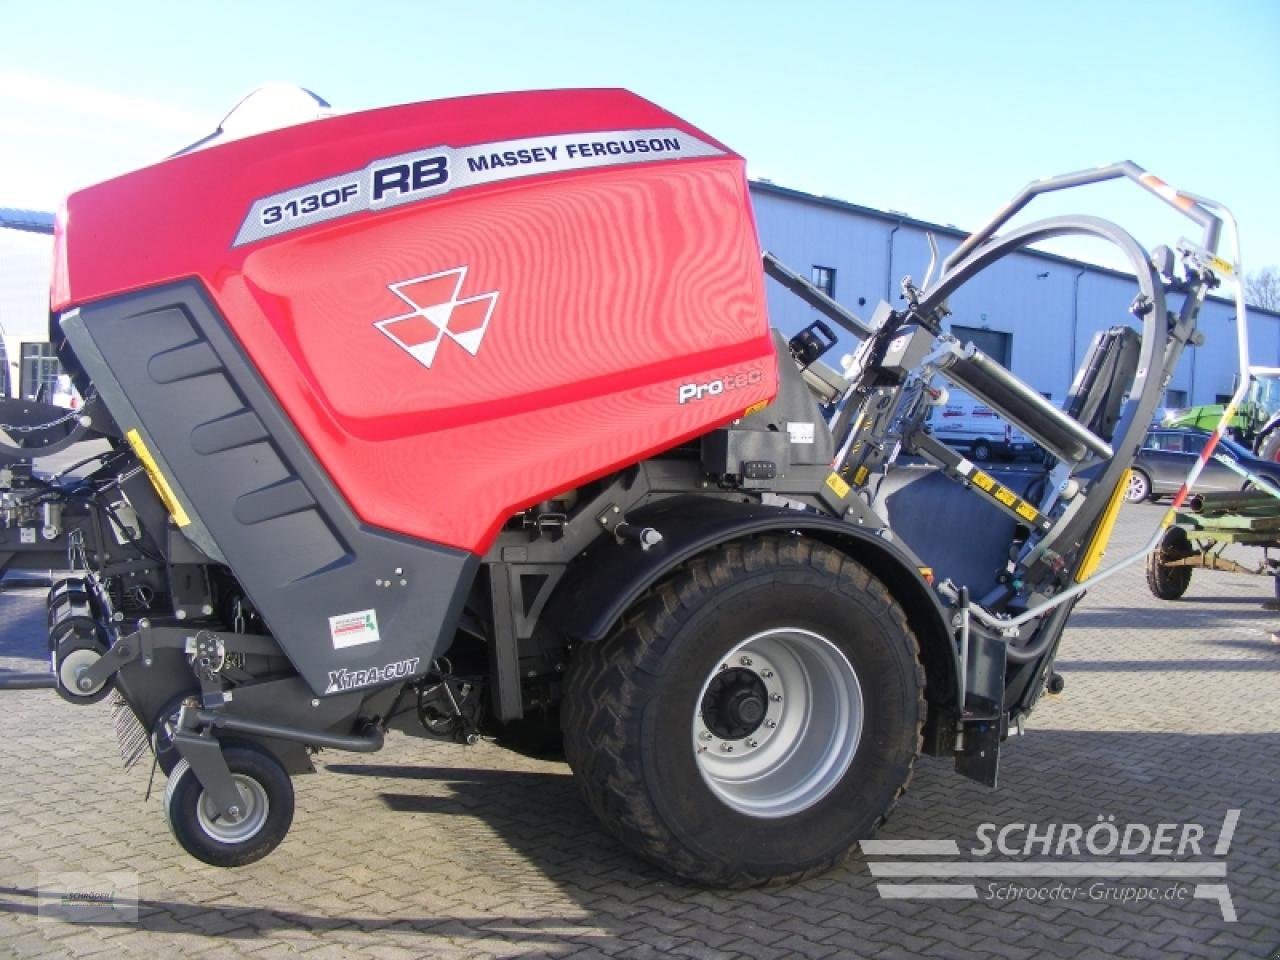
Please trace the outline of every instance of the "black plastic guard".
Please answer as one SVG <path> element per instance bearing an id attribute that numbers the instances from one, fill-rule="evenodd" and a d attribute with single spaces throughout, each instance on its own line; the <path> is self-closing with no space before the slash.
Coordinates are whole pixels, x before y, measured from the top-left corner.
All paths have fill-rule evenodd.
<path id="1" fill-rule="evenodd" d="M 655 527 L 664 539 L 647 552 L 631 545 L 618 545 L 603 537 L 573 569 L 547 608 L 546 619 L 567 635 L 591 641 L 602 639 L 628 608 L 650 587 L 683 563 L 722 542 L 764 533 L 792 532 L 839 544 L 888 584 L 907 609 L 915 631 L 941 637 L 941 646 L 950 649 L 950 635 L 944 612 L 908 554 L 902 548 L 867 529 L 818 513 L 700 496 L 676 496 L 627 514 L 628 523 Z M 948 663 L 938 666 L 953 678 L 957 675 L 953 652 Z"/>
<path id="2" fill-rule="evenodd" d="M 360 522 L 313 456 L 243 353 L 199 283 L 187 281 L 86 306 L 63 316 L 60 328 L 124 434 L 136 429 L 188 518 L 181 531 L 211 557 L 226 561 L 280 645 L 313 692 L 320 696 L 380 685 L 424 672 L 449 642 L 479 563 L 473 554 L 372 528 Z"/>
<path id="3" fill-rule="evenodd" d="M 964 748 L 956 754 L 955 770 L 967 778 L 991 788 L 997 787 L 1001 739 L 1001 719 L 993 719 L 966 721 L 964 728 Z"/>

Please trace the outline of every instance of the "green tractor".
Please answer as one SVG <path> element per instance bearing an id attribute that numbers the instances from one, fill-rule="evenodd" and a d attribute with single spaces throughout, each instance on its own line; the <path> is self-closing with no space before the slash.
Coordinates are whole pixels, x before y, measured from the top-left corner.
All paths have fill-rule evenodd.
<path id="1" fill-rule="evenodd" d="M 1258 456 L 1268 460 L 1280 462 L 1280 371 L 1269 371 L 1262 374 L 1255 374 L 1246 398 L 1228 424 L 1227 431 L 1231 437 L 1255 452 Z M 1220 403 L 1194 406 L 1173 412 L 1165 418 L 1165 426 L 1200 429 L 1210 432 L 1217 428 L 1226 406 Z"/>

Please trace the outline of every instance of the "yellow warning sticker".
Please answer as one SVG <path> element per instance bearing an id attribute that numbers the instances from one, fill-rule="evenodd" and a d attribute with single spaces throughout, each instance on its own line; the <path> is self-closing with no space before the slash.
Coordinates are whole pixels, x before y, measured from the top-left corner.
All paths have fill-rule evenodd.
<path id="1" fill-rule="evenodd" d="M 1232 263 L 1216 255 L 1211 255 L 1208 259 L 1209 266 L 1215 271 L 1226 276 L 1234 276 L 1236 272 Z"/>
<path id="2" fill-rule="evenodd" d="M 979 470 L 972 476 L 972 482 L 982 490 L 989 492 L 996 486 L 995 480 L 989 475 Z"/>
<path id="3" fill-rule="evenodd" d="M 837 474 L 833 472 L 828 475 L 825 485 L 841 499 L 845 498 L 850 491 L 850 486 Z"/>
<path id="4" fill-rule="evenodd" d="M 864 464 L 856 470 L 854 477 L 854 485 L 860 487 L 865 484 L 866 480 L 869 475 L 869 470 Z"/>
<path id="5" fill-rule="evenodd" d="M 1037 510 L 1027 502 L 1023 501 L 1018 503 L 1015 512 L 1020 516 L 1030 522 L 1034 522 L 1037 518 Z"/>
<path id="6" fill-rule="evenodd" d="M 1007 506 L 1011 507 L 1018 501 L 1018 497 L 1005 487 L 998 487 L 993 494 L 996 499 Z"/>
<path id="7" fill-rule="evenodd" d="M 748 417 L 764 409 L 770 405 L 770 401 L 764 400 L 753 404 L 744 410 L 742 417 Z"/>
<path id="8" fill-rule="evenodd" d="M 127 433 L 127 438 L 162 501 L 179 527 L 189 525 L 191 521 L 170 485 L 159 469 L 157 464 L 137 429 L 130 429 Z"/>

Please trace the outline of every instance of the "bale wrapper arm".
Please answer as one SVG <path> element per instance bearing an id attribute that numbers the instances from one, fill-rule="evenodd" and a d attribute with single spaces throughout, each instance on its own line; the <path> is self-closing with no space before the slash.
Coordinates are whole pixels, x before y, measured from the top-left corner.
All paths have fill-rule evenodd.
<path id="1" fill-rule="evenodd" d="M 845 373 L 852 379 L 832 423 L 840 454 L 834 468 L 849 483 L 874 498 L 880 474 L 904 449 L 940 466 L 944 474 L 1019 524 L 1007 565 L 979 592 L 977 584 L 940 583 L 939 592 L 952 609 L 964 707 L 954 729 L 959 770 L 994 784 L 999 739 L 1012 728 L 1020 729 L 1049 677 L 1061 634 L 1075 601 L 1092 584 L 1142 559 L 1158 542 L 1159 530 L 1139 553 L 1099 569 L 1130 468 L 1185 345 L 1197 343 L 1196 318 L 1206 293 L 1239 269 L 1217 253 L 1223 225 L 1213 203 L 1177 191 L 1131 162 L 1033 181 L 947 257 L 937 281 L 919 288 L 905 278 L 903 310 L 881 302 L 870 322 L 863 322 L 766 254 L 766 271 L 862 342 Z M 983 270 L 1032 244 L 1064 236 L 1105 239 L 1125 255 L 1139 288 L 1130 309 L 1141 329 L 1116 328 L 1096 340 L 1062 410 L 971 344 L 962 344 L 944 331 L 950 296 Z M 930 385 L 936 376 L 969 392 L 1033 438 L 1048 457 L 1049 475 L 1033 494 L 1020 495 L 927 434 L 924 418 L 941 393 Z M 1038 195 L 1121 178 L 1129 179 L 1188 217 L 1202 229 L 1201 241 L 1149 252 L 1117 225 L 1092 217 L 1054 217 L 998 232 Z M 945 743 L 950 732 L 936 728 L 932 733 Z M 1175 310 L 1168 302 L 1169 294 L 1182 297 Z M 927 560 L 928 544 L 919 544 L 918 550 Z"/>

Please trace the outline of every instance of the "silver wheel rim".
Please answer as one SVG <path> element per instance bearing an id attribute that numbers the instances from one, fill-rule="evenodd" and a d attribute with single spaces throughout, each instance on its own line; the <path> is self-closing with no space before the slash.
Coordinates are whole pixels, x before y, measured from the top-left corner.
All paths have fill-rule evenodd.
<path id="1" fill-rule="evenodd" d="M 1132 502 L 1136 502 L 1145 498 L 1146 491 L 1145 489 L 1146 485 L 1144 480 L 1141 475 L 1136 472 L 1131 472 L 1129 476 L 1127 489 L 1128 499 Z"/>
<path id="2" fill-rule="evenodd" d="M 106 681 L 97 682 L 91 690 L 81 690 L 77 684 L 81 673 L 93 666 L 102 657 L 98 652 L 84 647 L 72 651 L 64 657 L 60 658 L 59 669 L 59 679 L 65 689 L 71 694 L 81 697 L 90 697 L 101 690 Z"/>
<path id="3" fill-rule="evenodd" d="M 240 794 L 242 805 L 240 817 L 232 818 L 218 815 L 216 809 L 207 792 L 202 790 L 197 805 L 197 817 L 202 830 L 212 839 L 223 844 L 233 844 L 250 839 L 260 831 L 265 823 L 269 812 L 269 802 L 265 790 L 257 780 L 242 774 L 233 774 L 232 778 Z"/>
<path id="4" fill-rule="evenodd" d="M 786 627 L 761 632 L 740 643 L 721 659 L 701 687 L 692 724 L 692 738 L 697 766 L 706 784 L 719 799 L 738 812 L 757 817 L 775 818 L 792 815 L 817 803 L 839 783 L 847 771 L 860 741 L 864 715 L 863 696 L 857 676 L 845 655 L 827 639 L 808 630 Z M 741 727 L 729 730 L 708 695 L 730 670 L 740 688 L 763 692 L 766 698 L 765 711 L 758 725 L 743 734 Z M 704 709 L 712 707 L 714 716 L 704 716 Z"/>

